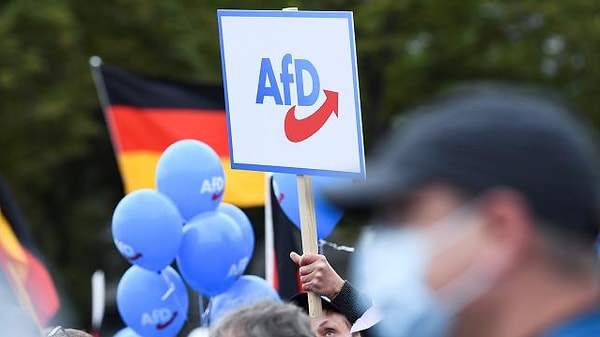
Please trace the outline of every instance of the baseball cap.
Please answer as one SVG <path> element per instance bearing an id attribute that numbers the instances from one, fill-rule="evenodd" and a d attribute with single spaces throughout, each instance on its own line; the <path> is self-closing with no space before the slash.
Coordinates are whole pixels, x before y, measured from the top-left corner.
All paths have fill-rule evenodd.
<path id="1" fill-rule="evenodd" d="M 594 240 L 598 236 L 600 195 L 599 168 L 591 132 L 583 123 L 575 118 L 566 104 L 540 91 L 503 85 L 481 85 L 461 88 L 418 108 L 375 149 L 373 157 L 367 164 L 367 180 L 325 192 L 332 202 L 350 211 L 363 212 L 375 209 L 383 202 L 404 197 L 430 183 L 441 182 L 456 186 L 476 195 L 496 187 L 510 188 L 524 196 L 534 213 L 542 223 Z"/>
<path id="2" fill-rule="evenodd" d="M 289 302 L 301 308 L 308 314 L 308 293 L 304 292 L 297 294 L 290 298 Z M 336 306 L 325 296 L 321 296 L 321 302 L 323 310 L 331 311 L 339 313 L 343 315 L 342 311 Z"/>
<path id="3" fill-rule="evenodd" d="M 321 295 L 321 300 L 322 308 L 327 311 L 339 313 L 345 317 L 351 325 L 351 332 L 360 332 L 367 336 L 366 332 L 370 329 L 382 319 L 378 311 L 372 307 L 367 310 L 358 320 L 354 321 L 349 317 L 327 297 Z M 309 310 L 308 305 L 308 293 L 304 292 L 295 295 L 289 299 L 289 302 L 299 307 L 307 314 Z"/>

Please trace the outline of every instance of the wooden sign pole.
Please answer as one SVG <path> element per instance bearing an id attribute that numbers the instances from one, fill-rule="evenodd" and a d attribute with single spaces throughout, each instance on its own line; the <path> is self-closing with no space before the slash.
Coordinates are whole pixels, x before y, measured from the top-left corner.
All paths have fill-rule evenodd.
<path id="1" fill-rule="evenodd" d="M 316 225 L 315 206 L 313 194 L 313 186 L 311 176 L 299 175 L 297 177 L 298 196 L 301 227 L 301 233 L 303 253 L 313 253 L 318 254 L 317 234 Z M 313 292 L 308 292 L 308 300 L 309 316 L 312 318 L 322 316 L 322 310 L 321 299 L 319 295 Z"/>
<path id="2" fill-rule="evenodd" d="M 302 175 L 297 175 L 297 184 L 299 208 L 301 227 L 301 236 L 303 253 L 311 253 L 318 254 L 317 232 L 316 227 L 315 205 L 314 201 L 312 179 L 310 176 Z M 322 307 L 320 295 L 313 292 L 307 292 L 308 302 L 309 316 L 313 318 L 322 316 Z M 298 7 L 283 8 L 283 11 L 297 11 Z"/>

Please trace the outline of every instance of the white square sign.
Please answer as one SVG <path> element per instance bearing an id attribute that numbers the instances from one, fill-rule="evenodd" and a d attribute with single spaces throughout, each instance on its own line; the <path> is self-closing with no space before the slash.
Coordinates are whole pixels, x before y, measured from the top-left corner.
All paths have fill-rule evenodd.
<path id="1" fill-rule="evenodd" d="M 218 15 L 223 75 L 228 123 L 230 154 L 232 168 L 300 174 L 342 176 L 361 178 L 365 177 L 363 141 L 354 32 L 352 12 L 218 10 Z"/>

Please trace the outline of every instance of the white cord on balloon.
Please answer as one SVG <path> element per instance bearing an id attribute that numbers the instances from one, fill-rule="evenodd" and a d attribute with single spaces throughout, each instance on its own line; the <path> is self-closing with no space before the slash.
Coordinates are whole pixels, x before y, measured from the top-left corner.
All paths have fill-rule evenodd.
<path id="1" fill-rule="evenodd" d="M 174 283 L 163 270 L 158 272 L 158 273 L 163 279 L 168 288 L 165 292 L 161 297 L 161 301 L 166 301 L 170 296 L 174 296 L 175 304 L 179 312 L 183 313 L 183 306 L 178 297 L 173 294 L 175 290 L 175 285 Z M 185 321 L 185 325 L 187 325 L 190 327 L 188 318 Z"/>
<path id="2" fill-rule="evenodd" d="M 355 248 L 350 246 L 343 245 L 339 245 L 335 243 L 320 239 L 319 242 L 319 249 L 322 253 L 323 248 L 326 246 L 331 248 L 335 250 L 348 252 L 352 254 L 355 250 Z"/>

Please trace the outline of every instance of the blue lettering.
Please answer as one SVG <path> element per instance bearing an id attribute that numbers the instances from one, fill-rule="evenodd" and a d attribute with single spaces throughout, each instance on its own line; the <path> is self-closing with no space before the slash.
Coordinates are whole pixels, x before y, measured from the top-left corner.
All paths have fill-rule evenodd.
<path id="1" fill-rule="evenodd" d="M 262 58 L 261 63 L 257 92 L 256 103 L 263 104 L 265 96 L 271 96 L 274 100 L 276 105 L 282 105 L 282 101 L 279 90 L 270 60 L 267 58 Z M 267 81 L 268 80 L 269 84 L 267 87 Z"/>
<path id="2" fill-rule="evenodd" d="M 319 95 L 320 84 L 318 75 L 316 69 L 312 63 L 305 59 L 296 59 L 294 63 L 295 67 L 295 75 L 297 80 L 297 84 L 296 89 L 297 89 L 298 105 L 301 106 L 312 106 L 316 101 Z M 311 92 L 307 95 L 305 95 L 304 90 L 304 83 L 302 75 L 302 71 L 306 71 L 310 76 L 312 80 L 312 88 Z"/>
<path id="3" fill-rule="evenodd" d="M 316 68 L 311 62 L 306 59 L 294 59 L 290 53 L 286 53 L 281 60 L 281 72 L 279 78 L 282 86 L 283 98 L 271 62 L 270 58 L 262 58 L 259 75 L 256 99 L 256 104 L 263 104 L 266 97 L 272 97 L 276 105 L 291 105 L 291 84 L 296 83 L 297 104 L 300 106 L 310 106 L 314 105 L 318 98 L 320 93 L 320 80 Z M 306 94 L 303 75 L 310 77 L 312 85 L 310 91 Z M 295 68 L 293 73 L 289 70 L 293 62 Z"/>
<path id="4" fill-rule="evenodd" d="M 288 53 L 282 59 L 281 63 L 282 71 L 280 75 L 280 80 L 283 86 L 283 90 L 284 102 L 285 105 L 291 105 L 290 88 L 290 83 L 294 83 L 294 79 L 293 75 L 289 73 L 289 66 L 292 62 L 292 55 Z"/>

